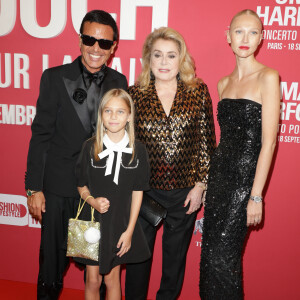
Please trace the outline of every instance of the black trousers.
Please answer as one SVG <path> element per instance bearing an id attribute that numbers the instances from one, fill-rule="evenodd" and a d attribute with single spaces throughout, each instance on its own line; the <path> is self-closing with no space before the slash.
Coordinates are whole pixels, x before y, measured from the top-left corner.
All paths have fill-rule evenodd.
<path id="1" fill-rule="evenodd" d="M 69 263 L 69 259 L 66 255 L 66 246 L 68 226 L 68 222 L 69 218 L 73 218 L 75 216 L 79 198 L 67 197 L 59 196 L 46 191 L 44 193 L 46 201 L 46 211 L 42 217 L 41 241 L 40 245 L 39 268 L 37 294 L 37 299 L 50 300 L 58 299 L 60 293 L 63 285 L 63 279 L 64 273 Z"/>
<path id="2" fill-rule="evenodd" d="M 186 261 L 186 256 L 190 243 L 194 227 L 196 217 L 196 213 L 189 215 L 185 214 L 189 207 L 182 207 L 190 188 L 178 189 L 170 191 L 154 190 L 147 192 L 152 198 L 167 208 L 167 216 L 163 223 L 162 252 L 163 256 L 161 284 L 156 296 L 156 300 L 170 300 L 177 299 L 182 287 L 184 277 Z M 142 263 L 134 264 L 127 264 L 126 269 L 125 300 L 145 300 L 147 296 L 152 260 L 152 258 Z M 154 227 L 141 217 L 139 217 L 139 221 L 143 229 L 149 245 L 150 250 L 153 252 L 156 234 L 156 228 Z"/>

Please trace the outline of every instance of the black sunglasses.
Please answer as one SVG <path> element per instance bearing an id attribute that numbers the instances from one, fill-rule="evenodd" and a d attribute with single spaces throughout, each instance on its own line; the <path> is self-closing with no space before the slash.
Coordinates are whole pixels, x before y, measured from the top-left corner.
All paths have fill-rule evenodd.
<path id="1" fill-rule="evenodd" d="M 98 42 L 100 48 L 105 50 L 109 50 L 112 46 L 114 42 L 110 40 L 104 39 L 97 39 L 91 36 L 86 35 L 82 34 L 81 33 L 81 38 L 84 45 L 88 46 L 92 46 L 96 43 L 94 42 Z"/>

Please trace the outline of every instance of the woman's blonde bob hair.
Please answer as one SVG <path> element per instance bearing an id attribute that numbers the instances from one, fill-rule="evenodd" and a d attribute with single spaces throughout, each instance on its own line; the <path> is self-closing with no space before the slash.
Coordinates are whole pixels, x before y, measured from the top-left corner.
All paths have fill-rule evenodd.
<path id="1" fill-rule="evenodd" d="M 129 138 L 129 147 L 133 149 L 132 156 L 130 164 L 133 160 L 135 152 L 134 149 L 135 144 L 134 121 L 134 105 L 131 97 L 125 90 L 121 89 L 111 89 L 104 95 L 99 106 L 98 113 L 98 118 L 97 122 L 96 133 L 94 137 L 94 159 L 98 161 L 100 160 L 98 155 L 103 149 L 103 138 L 105 134 L 106 130 L 104 126 L 103 121 L 102 115 L 107 104 L 112 98 L 119 98 L 123 100 L 126 104 L 129 110 L 130 114 L 130 119 L 127 123 L 125 129 L 127 131 Z"/>
<path id="2" fill-rule="evenodd" d="M 197 86 L 199 81 L 195 75 L 195 65 L 193 60 L 188 51 L 184 40 L 181 34 L 175 30 L 171 28 L 167 27 L 161 27 L 156 29 L 150 34 L 147 37 L 144 43 L 142 55 L 142 71 L 137 80 L 139 84 L 141 89 L 147 89 L 149 85 L 151 77 L 151 70 L 150 65 L 152 50 L 154 43 L 159 39 L 167 40 L 172 41 L 178 46 L 180 62 L 179 60 L 179 74 L 180 78 L 189 89 L 193 88 Z"/>

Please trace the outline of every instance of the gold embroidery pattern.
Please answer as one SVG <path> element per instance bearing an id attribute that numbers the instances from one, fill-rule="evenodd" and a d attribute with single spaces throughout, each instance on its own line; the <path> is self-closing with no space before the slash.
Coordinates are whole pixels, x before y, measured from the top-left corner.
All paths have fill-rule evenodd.
<path id="1" fill-rule="evenodd" d="M 135 117 L 137 138 L 145 144 L 148 151 L 151 169 L 151 175 L 150 184 L 152 188 L 167 190 L 194 186 L 195 182 L 207 182 L 211 154 L 215 148 L 215 136 L 212 107 L 212 102 L 207 87 L 204 83 L 200 83 L 198 87 L 192 90 L 187 90 L 182 81 L 178 81 L 178 86 L 176 95 L 169 116 L 166 115 L 164 111 L 155 89 L 154 81 L 151 81 L 148 89 L 144 91 L 139 88 L 138 84 L 130 87 L 128 91 L 135 103 L 136 115 Z"/>

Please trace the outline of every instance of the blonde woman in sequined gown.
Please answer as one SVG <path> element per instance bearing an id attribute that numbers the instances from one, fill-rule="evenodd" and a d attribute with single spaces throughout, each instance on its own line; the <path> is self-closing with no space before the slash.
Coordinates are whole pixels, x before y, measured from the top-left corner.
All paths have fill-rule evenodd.
<path id="1" fill-rule="evenodd" d="M 279 77 L 277 72 L 256 61 L 254 54 L 262 39 L 262 24 L 257 14 L 250 10 L 244 10 L 235 15 L 231 22 L 227 35 L 227 39 L 236 57 L 236 66 L 231 74 L 221 79 L 218 84 L 218 92 L 221 100 L 218 104 L 218 119 L 221 131 L 220 142 L 212 158 L 207 190 L 204 220 L 203 238 L 200 269 L 200 295 L 202 300 L 232 300 L 243 299 L 241 257 L 248 226 L 256 226 L 261 222 L 263 208 L 262 195 L 269 171 L 276 143 L 277 128 L 279 117 L 280 98 L 279 93 Z"/>
<path id="2" fill-rule="evenodd" d="M 147 194 L 167 209 L 167 216 L 163 223 L 164 231 L 162 243 L 163 261 L 161 283 L 156 298 L 167 300 L 177 299 L 181 289 L 185 272 L 186 254 L 190 243 L 197 211 L 200 206 L 210 164 L 210 157 L 215 147 L 215 139 L 211 99 L 206 85 L 195 77 L 195 70 L 193 62 L 187 50 L 183 37 L 177 32 L 170 28 L 159 28 L 150 34 L 145 41 L 143 51 L 143 69 L 136 84 L 130 87 L 128 92 L 134 100 L 136 112 L 136 137 L 145 144 L 148 151 L 151 171 L 150 183 L 151 189 Z M 152 258 L 143 264 L 127 265 L 125 296 L 129 300 L 146 300 L 152 260 Z M 149 248 L 153 250 L 157 229 L 140 216 L 139 221 L 148 240 Z"/>

